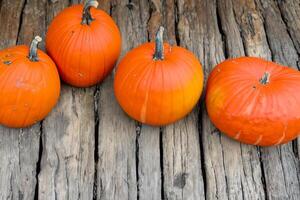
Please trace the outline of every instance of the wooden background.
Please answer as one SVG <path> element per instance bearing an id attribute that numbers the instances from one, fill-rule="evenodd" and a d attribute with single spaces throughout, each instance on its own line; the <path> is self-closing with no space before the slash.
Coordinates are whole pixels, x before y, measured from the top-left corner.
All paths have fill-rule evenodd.
<path id="1" fill-rule="evenodd" d="M 300 167 L 299 162 L 300 140 L 276 147 L 264 148 L 241 144 L 230 139 L 222 134 L 211 124 L 202 101 L 189 116 L 175 124 L 159 128 L 141 125 L 128 118 L 118 106 L 113 93 L 113 74 L 96 87 L 85 89 L 77 89 L 63 84 L 60 101 L 54 110 L 44 121 L 28 129 L 14 130 L 0 127 L 0 200 L 38 199 L 43 200 L 105 200 L 120 199 L 124 200 L 173 199 L 221 199 L 244 199 L 248 200 L 269 199 L 300 200 Z M 163 25 L 166 29 L 165 39 L 171 43 L 185 47 L 194 52 L 203 64 L 206 78 L 213 67 L 226 58 L 245 55 L 261 57 L 296 68 L 300 66 L 300 0 L 99 0 L 100 7 L 112 16 L 120 28 L 123 39 L 123 47 L 122 56 L 132 48 L 144 42 L 152 40 L 159 25 Z M 59 11 L 73 3 L 79 3 L 75 0 L 0 0 L 0 49 L 17 44 L 29 44 L 32 38 L 37 34 L 44 37 L 49 24 Z"/>

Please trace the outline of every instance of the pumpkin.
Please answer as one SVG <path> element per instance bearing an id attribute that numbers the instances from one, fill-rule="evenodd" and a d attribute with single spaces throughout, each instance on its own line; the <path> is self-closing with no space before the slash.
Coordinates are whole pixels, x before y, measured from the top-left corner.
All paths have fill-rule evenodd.
<path id="1" fill-rule="evenodd" d="M 215 126 L 230 137 L 244 143 L 255 145 L 266 146 L 282 144 L 294 139 L 299 135 L 300 129 L 300 74 L 297 70 L 258 58 L 246 57 L 231 59 L 221 63 L 214 68 L 208 79 L 206 98 L 206 105 L 209 116 Z"/>
<path id="2" fill-rule="evenodd" d="M 47 52 L 57 65 L 62 80 L 71 85 L 79 87 L 89 87 L 103 80 L 109 73 L 113 69 L 114 65 L 118 58 L 121 50 L 121 36 L 118 28 L 110 16 L 103 11 L 97 9 L 98 2 L 94 0 L 89 0 L 83 5 L 75 5 L 67 8 L 57 15 L 50 25 L 46 37 L 46 48 Z"/>
<path id="3" fill-rule="evenodd" d="M 190 112 L 198 101 L 202 91 L 203 85 L 203 73 L 201 65 L 195 56 L 189 51 L 181 47 L 171 45 L 167 43 L 163 43 L 163 34 L 164 28 L 160 27 L 156 35 L 156 41 L 144 44 L 130 51 L 120 62 L 115 73 L 114 88 L 116 98 L 123 109 L 127 114 L 139 122 L 151 125 L 165 125 L 176 121 L 182 118 Z"/>
<path id="4" fill-rule="evenodd" d="M 30 48 L 26 46 L 22 45 L 9 48 L 0 51 L 0 112 L 0 124 L 7 126 L 7 127 L 20 128 L 29 126 L 45 118 L 55 105 L 58 100 L 60 92 L 60 81 L 56 66 L 49 56 L 47 56 L 44 52 L 37 50 L 37 46 L 41 39 L 38 35 L 32 42 Z"/>

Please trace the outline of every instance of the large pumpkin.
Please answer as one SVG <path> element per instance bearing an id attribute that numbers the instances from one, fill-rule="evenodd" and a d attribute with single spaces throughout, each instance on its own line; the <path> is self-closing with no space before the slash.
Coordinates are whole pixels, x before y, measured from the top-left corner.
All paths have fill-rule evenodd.
<path id="1" fill-rule="evenodd" d="M 121 36 L 118 28 L 110 16 L 103 11 L 94 8 L 99 4 L 94 0 L 87 0 L 85 5 L 75 5 L 65 9 L 57 16 L 53 20 L 48 30 L 46 37 L 46 45 L 47 53 L 50 55 L 57 65 L 61 78 L 66 82 L 74 86 L 81 87 L 86 87 L 91 86 L 103 80 L 109 73 L 113 69 L 114 65 L 118 58 L 121 48 Z"/>
<path id="2" fill-rule="evenodd" d="M 0 120 L 0 124 L 10 127 L 19 128 L 29 126 L 43 119 L 51 110 L 55 105 L 58 100 L 60 92 L 60 81 L 56 66 L 52 60 L 44 52 L 37 50 L 37 46 L 41 39 L 40 37 L 36 37 L 32 42 L 30 48 L 26 46 L 16 46 L 0 51 Z"/>
<path id="3" fill-rule="evenodd" d="M 296 70 L 268 61 L 258 58 L 243 57 L 235 59 L 228 60 L 216 66 L 209 77 L 207 86 L 206 105 L 208 113 L 214 125 L 228 136 L 244 143 L 263 146 L 275 145 L 285 143 L 296 138 L 300 132 L 300 73 Z"/>
<path id="4" fill-rule="evenodd" d="M 115 76 L 114 88 L 116 97 L 121 106 L 128 115 L 140 122 L 152 125 L 163 125 L 168 124 L 180 119 L 189 113 L 193 108 L 197 102 L 201 94 L 203 86 L 203 74 L 201 65 L 197 59 L 192 53 L 185 49 L 177 46 L 172 46 L 167 43 L 163 43 L 163 27 L 160 28 L 156 36 L 156 43 L 146 43 L 130 51 L 122 60 L 118 66 Z"/>

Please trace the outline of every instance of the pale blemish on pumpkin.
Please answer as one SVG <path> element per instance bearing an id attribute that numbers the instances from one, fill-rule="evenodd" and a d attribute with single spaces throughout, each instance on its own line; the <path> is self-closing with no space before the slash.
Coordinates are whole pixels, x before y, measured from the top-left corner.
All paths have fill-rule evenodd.
<path id="1" fill-rule="evenodd" d="M 279 144 L 285 139 L 286 135 L 287 125 L 285 125 L 284 130 L 282 135 L 279 139 L 277 143 L 274 145 L 278 145 Z"/>
<path id="2" fill-rule="evenodd" d="M 169 53 L 172 52 L 172 46 L 170 44 L 169 49 Z"/>
<path id="3" fill-rule="evenodd" d="M 261 141 L 263 137 L 263 135 L 260 135 L 254 144 L 254 145 L 258 145 Z"/>
<path id="4" fill-rule="evenodd" d="M 85 76 L 83 75 L 85 74 L 79 73 L 77 74 L 81 77 Z"/>
<path id="5" fill-rule="evenodd" d="M 239 139 L 241 134 L 241 131 L 239 131 L 234 137 L 234 139 Z"/>

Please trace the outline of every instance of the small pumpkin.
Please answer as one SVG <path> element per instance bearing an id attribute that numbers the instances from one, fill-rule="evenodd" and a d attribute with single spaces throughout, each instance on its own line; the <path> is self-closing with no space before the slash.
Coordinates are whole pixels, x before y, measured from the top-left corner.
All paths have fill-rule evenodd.
<path id="1" fill-rule="evenodd" d="M 19 128 L 30 126 L 46 117 L 49 112 L 50 112 L 57 102 L 60 94 L 60 81 L 56 66 L 52 60 L 43 52 L 37 49 L 38 43 L 42 41 L 38 35 L 32 42 L 30 48 L 24 45 L 8 48 L 0 51 L 0 112 L 0 124 L 4 125 L 8 127 Z"/>
<path id="2" fill-rule="evenodd" d="M 300 132 L 300 74 L 297 70 L 258 58 L 248 57 L 242 57 L 225 61 L 215 67 L 209 77 L 207 85 L 206 101 L 206 105 L 209 116 L 215 126 L 230 137 L 244 143 L 263 146 L 276 145 L 286 143 L 296 138 Z"/>
<path id="3" fill-rule="evenodd" d="M 103 80 L 109 73 L 113 69 L 114 65 L 118 58 L 121 50 L 121 38 L 119 30 L 111 17 L 102 10 L 94 9 L 98 7 L 98 2 L 94 0 L 87 0 L 84 6 L 82 5 L 75 5 L 65 9 L 55 17 L 49 27 L 46 37 L 46 46 L 47 52 L 57 65 L 60 75 L 63 80 L 71 85 L 79 87 L 89 87 Z"/>
<path id="4" fill-rule="evenodd" d="M 201 65 L 195 56 L 189 51 L 181 47 L 171 45 L 167 43 L 163 43 L 163 34 L 164 28 L 160 27 L 156 35 L 156 41 L 144 44 L 132 50 L 122 59 L 117 68 L 115 75 L 114 85 L 115 95 L 119 103 L 126 113 L 137 121 L 151 125 L 165 125 L 176 121 L 182 118 L 190 112 L 196 104 L 201 94 L 203 86 L 203 73 Z"/>

